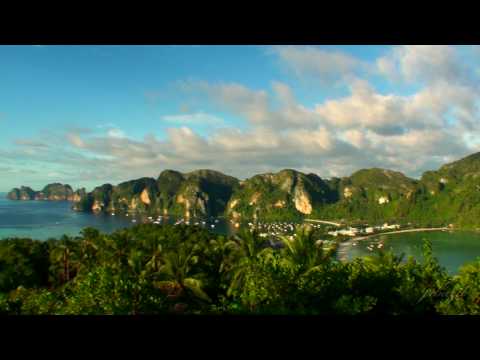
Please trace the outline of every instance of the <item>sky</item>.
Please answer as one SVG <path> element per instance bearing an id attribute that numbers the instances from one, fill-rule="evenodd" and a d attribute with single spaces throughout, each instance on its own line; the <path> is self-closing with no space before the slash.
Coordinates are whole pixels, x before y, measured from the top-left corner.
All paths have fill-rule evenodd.
<path id="1" fill-rule="evenodd" d="M 480 150 L 480 46 L 375 46 L 365 45 L 343 46 L 74 46 L 0 46 L 0 192 L 23 185 L 39 190 L 48 183 L 59 182 L 89 189 L 104 183 L 116 183 L 145 176 L 156 177 L 166 168 L 186 172 L 198 169 L 213 169 L 244 179 L 256 174 L 291 168 L 307 173 L 313 172 L 324 178 L 347 176 L 362 168 L 380 167 L 400 171 L 411 177 L 419 178 L 422 173 Z"/>

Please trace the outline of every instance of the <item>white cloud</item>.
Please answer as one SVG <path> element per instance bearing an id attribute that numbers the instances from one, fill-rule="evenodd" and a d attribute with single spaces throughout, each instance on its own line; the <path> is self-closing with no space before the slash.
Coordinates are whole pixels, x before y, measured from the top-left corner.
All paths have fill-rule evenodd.
<path id="1" fill-rule="evenodd" d="M 357 129 L 351 129 L 344 132 L 344 133 L 340 135 L 342 139 L 355 147 L 359 149 L 365 148 L 366 146 L 366 138 L 364 132 L 361 131 Z"/>
<path id="2" fill-rule="evenodd" d="M 207 137 L 202 137 L 189 126 L 210 117 L 202 112 L 169 116 L 165 119 L 184 126 L 168 129 L 166 140 L 159 140 L 151 133 L 141 142 L 125 137 L 94 136 L 90 133 L 68 134 L 69 142 L 103 160 L 96 163 L 97 175 L 105 174 L 105 178 L 125 179 L 142 176 L 157 176 L 162 169 L 169 168 L 187 171 L 197 168 L 214 168 L 242 178 L 264 171 L 273 171 L 288 167 L 317 173 L 322 176 L 346 175 L 363 167 L 384 167 L 407 172 L 411 176 L 441 164 L 442 159 L 461 157 L 473 149 L 461 139 L 466 128 L 460 120 L 452 124 L 447 124 L 447 116 L 453 109 L 471 122 L 476 118 L 475 95 L 466 85 L 437 82 L 413 95 L 379 94 L 366 80 L 357 80 L 351 83 L 351 94 L 343 98 L 328 100 L 311 109 L 305 107 L 297 101 L 291 88 L 281 82 L 272 82 L 272 96 L 267 91 L 253 90 L 239 84 L 183 83 L 191 91 L 204 92 L 214 101 L 247 121 L 251 127 L 245 130 L 232 126 L 214 130 Z M 272 99 L 278 100 L 278 105 L 274 107 Z"/>
<path id="3" fill-rule="evenodd" d="M 410 96 L 403 96 L 391 94 L 387 95 L 379 94 L 366 80 L 356 80 L 351 86 L 351 95 L 340 99 L 330 100 L 316 106 L 316 112 L 333 126 L 344 128 L 349 128 L 355 126 L 372 130 L 380 134 L 388 135 L 404 133 L 407 129 L 448 127 L 448 116 L 452 110 L 456 115 L 456 122 L 471 128 L 478 125 L 478 109 L 477 105 L 478 94 L 476 90 L 463 85 L 450 84 L 445 82 L 438 82 Z"/>
<path id="4" fill-rule="evenodd" d="M 285 84 L 276 81 L 272 83 L 272 88 L 276 98 L 272 98 L 266 90 L 252 90 L 240 84 L 234 83 L 230 83 L 226 84 L 222 83 L 211 84 L 206 82 L 191 81 L 189 82 L 183 82 L 179 84 L 180 89 L 189 93 L 204 94 L 215 104 L 222 110 L 225 110 L 243 118 L 251 125 L 257 127 L 268 127 L 277 129 L 303 127 L 313 128 L 319 125 L 320 117 L 312 110 L 307 108 L 296 102 L 291 89 Z M 278 100 L 279 106 L 274 106 L 274 100 Z"/>
<path id="5" fill-rule="evenodd" d="M 225 125 L 225 121 L 221 118 L 214 115 L 208 114 L 204 112 L 198 112 L 194 113 L 177 115 L 166 115 L 162 117 L 163 120 L 170 123 L 197 125 L 220 126 Z"/>
<path id="6" fill-rule="evenodd" d="M 415 82 L 422 81 L 428 83 L 440 81 L 456 82 L 468 80 L 468 66 L 461 60 L 455 47 L 446 45 L 404 45 L 395 47 L 386 55 L 378 59 L 376 63 L 379 72 L 384 75 L 393 80 L 403 80 L 409 82 Z"/>
<path id="7" fill-rule="evenodd" d="M 117 128 L 112 128 L 107 131 L 107 136 L 111 137 L 112 138 L 124 138 L 126 137 L 125 133 L 121 130 Z"/>
<path id="8" fill-rule="evenodd" d="M 297 147 L 307 153 L 313 154 L 311 153 L 323 152 L 327 151 L 332 150 L 333 146 L 333 134 L 328 131 L 324 126 L 314 131 L 310 131 L 303 129 L 295 130 L 288 134 L 288 138 L 291 142 L 292 148 Z"/>
<path id="9" fill-rule="evenodd" d="M 338 51 L 328 51 L 317 47 L 307 46 L 277 46 L 272 48 L 282 62 L 300 78 L 304 79 L 313 76 L 321 82 L 327 84 L 348 78 L 355 74 L 358 70 L 365 66 L 362 61 L 348 54 Z"/>

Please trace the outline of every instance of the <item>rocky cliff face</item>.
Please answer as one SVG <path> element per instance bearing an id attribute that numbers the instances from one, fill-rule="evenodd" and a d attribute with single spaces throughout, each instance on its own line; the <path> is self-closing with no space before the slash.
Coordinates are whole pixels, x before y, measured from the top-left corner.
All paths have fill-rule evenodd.
<path id="1" fill-rule="evenodd" d="M 309 195 L 304 189 L 300 187 L 296 187 L 295 189 L 294 196 L 295 209 L 303 214 L 311 214 L 312 210 L 312 203 L 311 199 Z"/>
<path id="2" fill-rule="evenodd" d="M 107 211 L 108 205 L 110 203 L 113 186 L 109 184 L 105 184 L 95 188 L 92 192 L 88 193 L 78 194 L 81 200 L 74 202 L 74 203 L 72 208 L 77 211 L 98 212 Z"/>
<path id="3" fill-rule="evenodd" d="M 15 188 L 10 191 L 7 195 L 7 199 L 8 198 L 12 200 L 33 200 L 35 196 L 35 191 L 33 190 L 29 187 L 22 186 L 19 188 Z"/>
<path id="4" fill-rule="evenodd" d="M 191 217 L 197 217 L 216 216 L 222 214 L 233 190 L 238 184 L 238 180 L 234 178 L 212 170 L 200 170 L 184 174 L 171 170 L 165 170 L 159 176 L 157 180 L 150 178 L 143 178 L 122 183 L 115 186 L 107 184 L 101 188 L 97 188 L 91 193 L 86 194 L 75 204 L 74 209 L 80 211 L 136 212 L 145 214 L 172 215 Z"/>
<path id="5" fill-rule="evenodd" d="M 268 173 L 255 176 L 242 182 L 232 196 L 228 204 L 226 211 L 227 216 L 235 218 L 250 218 L 254 217 L 259 219 L 269 217 L 267 218 L 281 217 L 285 214 L 289 216 L 297 216 L 308 215 L 312 213 L 314 207 L 322 204 L 331 202 L 335 195 L 329 187 L 327 183 L 317 176 L 312 174 L 307 175 L 291 169 L 287 169 L 276 173 Z"/>

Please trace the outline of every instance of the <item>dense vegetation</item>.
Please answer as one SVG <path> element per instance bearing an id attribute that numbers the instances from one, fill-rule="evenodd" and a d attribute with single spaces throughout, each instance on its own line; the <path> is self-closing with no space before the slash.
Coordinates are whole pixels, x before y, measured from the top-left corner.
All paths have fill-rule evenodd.
<path id="1" fill-rule="evenodd" d="M 84 229 L 81 236 L 74 238 L 64 237 L 58 240 L 38 241 L 27 239 L 7 239 L 0 242 L 0 314 L 165 314 L 172 313 L 195 314 L 299 314 L 480 314 L 480 262 L 466 265 L 457 276 L 449 276 L 432 255 L 430 243 L 425 244 L 424 261 L 419 263 L 410 258 L 406 260 L 388 253 L 344 263 L 336 260 L 334 247 L 325 248 L 308 228 L 299 228 L 294 242 L 284 237 L 282 249 L 273 249 L 254 233 L 247 231 L 234 238 L 216 235 L 197 227 L 177 226 L 159 226 L 143 224 L 108 235 L 91 228 Z"/>

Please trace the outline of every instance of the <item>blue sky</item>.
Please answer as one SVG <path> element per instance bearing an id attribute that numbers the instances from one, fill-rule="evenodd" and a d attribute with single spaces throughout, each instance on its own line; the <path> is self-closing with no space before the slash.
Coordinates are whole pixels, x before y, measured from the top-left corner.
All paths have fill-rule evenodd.
<path id="1" fill-rule="evenodd" d="M 286 167 L 319 174 L 324 177 L 348 175 L 359 168 L 376 166 L 397 169 L 413 177 L 478 149 L 475 139 L 478 128 L 478 102 L 479 50 L 474 46 L 357 46 L 0 46 L 0 172 L 0 191 L 8 191 L 12 186 L 28 185 L 37 189 L 50 182 L 59 181 L 90 188 L 105 182 L 115 183 L 141 176 L 156 176 L 166 168 L 189 171 L 199 168 L 213 168 L 241 178 L 260 172 L 277 171 Z"/>

